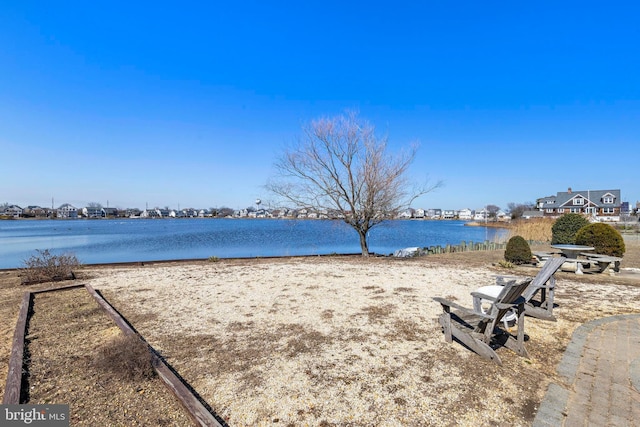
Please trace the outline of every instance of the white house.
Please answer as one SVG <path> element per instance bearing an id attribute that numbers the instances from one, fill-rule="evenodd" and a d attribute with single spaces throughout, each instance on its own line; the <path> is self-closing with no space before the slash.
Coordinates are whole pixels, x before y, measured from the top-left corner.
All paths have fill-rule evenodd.
<path id="1" fill-rule="evenodd" d="M 106 215 L 102 207 L 90 206 L 91 207 L 86 207 L 82 208 L 82 215 L 88 218 L 101 218 L 105 216 L 107 216 Z"/>
<path id="2" fill-rule="evenodd" d="M 483 208 L 484 209 L 476 210 L 474 215 L 473 218 L 476 221 L 483 221 L 487 219 L 489 215 L 488 211 L 487 210 Z"/>
<path id="3" fill-rule="evenodd" d="M 473 217 L 473 213 L 471 209 L 465 208 L 463 209 L 461 209 L 458 214 L 458 218 L 461 220 L 471 220 Z"/>
<path id="4" fill-rule="evenodd" d="M 57 209 L 56 214 L 58 218 L 78 218 L 78 209 L 71 205 L 71 204 L 66 203 L 62 205 Z"/>
<path id="5" fill-rule="evenodd" d="M 18 218 L 23 215 L 23 209 L 16 205 L 10 205 L 5 208 L 3 212 L 0 212 L 0 214 L 11 217 Z"/>

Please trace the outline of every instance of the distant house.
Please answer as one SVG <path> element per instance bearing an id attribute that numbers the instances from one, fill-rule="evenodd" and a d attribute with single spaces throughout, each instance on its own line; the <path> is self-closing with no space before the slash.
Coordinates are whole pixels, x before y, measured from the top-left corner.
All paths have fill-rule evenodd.
<path id="1" fill-rule="evenodd" d="M 425 210 L 421 208 L 417 208 L 414 213 L 414 217 L 417 218 L 423 219 L 425 216 Z"/>
<path id="2" fill-rule="evenodd" d="M 82 208 L 82 214 L 84 217 L 91 218 L 102 218 L 106 216 L 106 215 L 102 207 L 92 206 L 88 206 L 90 207 L 86 207 Z"/>
<path id="3" fill-rule="evenodd" d="M 522 213 L 522 218 L 524 219 L 541 218 L 545 215 L 542 211 L 536 210 L 527 210 Z"/>
<path id="4" fill-rule="evenodd" d="M 18 218 L 22 216 L 23 214 L 23 209 L 20 207 L 16 205 L 11 205 L 6 207 L 0 212 L 0 216 L 1 215 L 9 217 Z"/>
<path id="5" fill-rule="evenodd" d="M 194 218 L 198 216 L 198 212 L 196 209 L 192 208 L 185 208 L 187 209 L 183 209 L 184 217 Z"/>
<path id="6" fill-rule="evenodd" d="M 24 208 L 23 212 L 23 216 L 39 218 L 45 218 L 49 216 L 50 210 L 47 208 L 43 208 L 39 206 L 32 205 L 25 208 Z"/>
<path id="7" fill-rule="evenodd" d="M 445 219 L 454 219 L 455 217 L 455 211 L 453 210 L 444 210 L 442 213 L 442 218 Z"/>
<path id="8" fill-rule="evenodd" d="M 511 218 L 510 216 L 503 211 L 501 210 L 499 210 L 496 214 L 496 220 L 502 222 L 509 222 Z"/>
<path id="9" fill-rule="evenodd" d="M 441 209 L 437 209 L 433 208 L 427 210 L 427 217 L 433 219 L 440 219 L 442 215 L 442 211 Z"/>
<path id="10" fill-rule="evenodd" d="M 484 209 L 476 210 L 473 217 L 473 219 L 476 221 L 484 221 L 488 219 L 489 215 L 489 211 L 483 208 Z"/>
<path id="11" fill-rule="evenodd" d="M 399 213 L 397 217 L 400 219 L 408 219 L 412 218 L 414 214 L 414 210 L 410 208 Z"/>
<path id="12" fill-rule="evenodd" d="M 157 208 L 153 209 L 145 209 L 140 215 L 141 218 L 161 218 L 162 216 L 160 210 Z"/>
<path id="13" fill-rule="evenodd" d="M 109 207 L 104 207 L 103 210 L 106 217 L 117 217 L 119 216 L 119 212 L 117 208 Z"/>
<path id="14" fill-rule="evenodd" d="M 544 216 L 557 217 L 566 213 L 576 213 L 586 215 L 597 221 L 619 221 L 621 212 L 621 203 L 620 190 L 596 190 L 574 191 L 570 188 L 565 192 L 559 192 L 554 196 L 549 196 L 538 199 L 536 205 L 537 209 L 542 212 Z"/>
<path id="15" fill-rule="evenodd" d="M 461 220 L 470 220 L 474 217 L 471 215 L 473 214 L 472 210 L 467 208 L 463 208 L 465 209 L 461 209 L 458 214 L 458 218 Z"/>
<path id="16" fill-rule="evenodd" d="M 56 211 L 56 214 L 57 218 L 67 218 L 71 219 L 78 218 L 78 209 L 72 205 L 67 203 L 64 203 L 66 204 L 62 204 Z"/>
<path id="17" fill-rule="evenodd" d="M 125 216 L 130 218 L 141 217 L 142 211 L 141 213 L 140 209 L 134 208 L 127 208 L 125 212 Z"/>

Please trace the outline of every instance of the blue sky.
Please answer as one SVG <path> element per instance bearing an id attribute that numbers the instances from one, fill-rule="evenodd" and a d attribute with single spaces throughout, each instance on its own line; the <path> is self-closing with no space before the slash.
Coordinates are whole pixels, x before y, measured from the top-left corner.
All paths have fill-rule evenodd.
<path id="1" fill-rule="evenodd" d="M 355 109 L 389 139 L 392 152 L 417 142 L 421 145 L 410 174 L 416 182 L 444 180 L 443 187 L 416 200 L 414 207 L 456 209 L 525 202 L 566 190 L 621 189 L 623 200 L 634 204 L 640 197 L 639 157 L 640 121 L 640 6 L 635 2 L 333 2 L 24 2 L 2 2 L 0 13 L 0 203 L 51 206 L 68 202 L 80 207 L 92 202 L 119 207 L 249 207 L 256 198 L 271 199 L 262 187 L 273 174 L 273 163 L 283 148 L 301 134 L 301 126 L 316 118 Z"/>

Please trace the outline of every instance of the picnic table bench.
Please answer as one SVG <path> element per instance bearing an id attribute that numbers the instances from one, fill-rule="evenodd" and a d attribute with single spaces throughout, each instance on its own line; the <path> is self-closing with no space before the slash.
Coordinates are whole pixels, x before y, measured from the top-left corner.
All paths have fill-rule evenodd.
<path id="1" fill-rule="evenodd" d="M 557 252 L 539 251 L 535 251 L 537 252 L 533 252 L 533 256 L 537 259 L 538 264 L 543 265 L 548 259 L 553 257 L 558 254 Z"/>
<path id="2" fill-rule="evenodd" d="M 622 258 L 600 254 L 586 253 L 582 253 L 582 255 L 586 256 L 589 261 L 593 262 L 598 264 L 599 270 L 600 273 L 604 272 L 611 266 L 612 262 L 614 266 L 613 271 L 615 272 L 619 272 L 619 268 Z"/>

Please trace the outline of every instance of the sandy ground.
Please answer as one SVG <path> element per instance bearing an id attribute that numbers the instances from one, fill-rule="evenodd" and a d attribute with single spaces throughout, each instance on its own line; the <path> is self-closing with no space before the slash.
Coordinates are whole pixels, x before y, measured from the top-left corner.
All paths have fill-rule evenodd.
<path id="1" fill-rule="evenodd" d="M 639 281 L 611 281 L 611 276 L 559 273 L 557 323 L 526 319 L 527 346 L 532 358 L 524 359 L 506 349 L 498 350 L 505 365 L 500 368 L 460 346 L 446 344 L 436 320 L 442 309 L 431 297 L 442 296 L 471 307 L 470 291 L 495 281 L 495 274 L 514 273 L 480 263 L 440 263 L 429 257 L 414 260 L 346 258 L 334 257 L 215 262 L 184 265 L 159 265 L 113 269 L 88 281 L 111 301 L 230 425 L 495 425 L 500 424 L 529 425 L 575 327 L 588 320 L 613 314 L 640 311 Z M 517 274 L 535 276 L 537 269 L 518 269 Z"/>
<path id="2" fill-rule="evenodd" d="M 404 260 L 387 258 L 321 257 L 161 263 L 132 266 L 86 267 L 81 273 L 82 281 L 99 290 L 134 326 L 230 426 L 276 425 L 405 426 L 432 425 L 530 425 L 549 382 L 556 381 L 555 370 L 575 328 L 587 321 L 614 314 L 640 312 L 640 243 L 630 242 L 623 263 L 626 272 L 613 276 L 603 274 L 578 276 L 559 272 L 556 298 L 558 323 L 527 318 L 525 328 L 530 358 L 523 358 L 503 348 L 497 350 L 504 363 L 502 367 L 487 361 L 458 344 L 447 344 L 436 320 L 442 309 L 431 298 L 439 295 L 471 307 L 470 291 L 494 282 L 496 274 L 536 275 L 537 268 L 523 266 L 509 271 L 495 266 L 502 257 L 501 251 L 439 255 Z M 0 287 L 3 341 L 0 347 L 0 371 L 3 379 L 23 286 Z"/>

